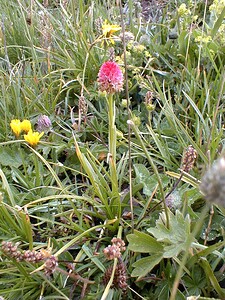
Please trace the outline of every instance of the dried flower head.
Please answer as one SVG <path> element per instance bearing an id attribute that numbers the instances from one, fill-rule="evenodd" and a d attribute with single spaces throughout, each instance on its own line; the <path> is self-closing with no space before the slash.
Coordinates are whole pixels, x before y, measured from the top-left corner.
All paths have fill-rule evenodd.
<path id="1" fill-rule="evenodd" d="M 50 118 L 46 115 L 40 115 L 38 118 L 37 124 L 37 128 L 36 128 L 38 132 L 44 132 L 42 131 L 46 132 L 50 130 L 52 126 L 52 124 Z"/>
<path id="2" fill-rule="evenodd" d="M 79 111 L 81 115 L 85 116 L 87 115 L 88 107 L 86 100 L 84 96 L 80 96 L 79 98 L 79 102 L 78 105 Z"/>
<path id="3" fill-rule="evenodd" d="M 13 119 L 12 121 L 11 119 L 10 126 L 11 128 L 16 137 L 18 138 L 22 130 L 21 127 L 21 121 L 18 119 Z"/>
<path id="4" fill-rule="evenodd" d="M 112 47 L 111 46 L 108 50 L 109 61 L 115 61 L 115 49 Z"/>
<path id="5" fill-rule="evenodd" d="M 94 28 L 99 36 L 100 35 L 102 34 L 102 29 L 103 21 L 102 17 L 97 17 L 99 18 L 95 19 L 94 24 Z"/>
<path id="6" fill-rule="evenodd" d="M 174 192 L 170 193 L 169 194 L 165 199 L 165 200 L 167 207 L 168 207 L 172 210 L 176 209 L 180 209 L 182 205 L 182 200 L 180 196 L 180 193 L 177 191 L 172 191 Z"/>
<path id="7" fill-rule="evenodd" d="M 126 267 L 122 260 L 120 258 L 116 267 L 114 276 L 113 281 L 113 287 L 117 289 L 121 289 L 125 294 L 126 291 L 128 286 L 127 281 L 127 272 Z M 110 266 L 105 272 L 103 279 L 103 284 L 106 285 L 107 285 L 112 275 L 113 266 Z"/>
<path id="8" fill-rule="evenodd" d="M 122 91 L 123 86 L 123 80 L 124 80 L 122 71 L 118 64 L 112 61 L 106 61 L 101 67 L 98 74 L 98 82 L 100 91 L 104 92 L 104 91 L 109 94 L 111 94 Z"/>
<path id="9" fill-rule="evenodd" d="M 193 167 L 194 164 L 197 157 L 197 152 L 193 147 L 192 145 L 189 145 L 183 156 L 181 169 L 186 172 L 190 172 Z"/>
<path id="10" fill-rule="evenodd" d="M 204 194 L 205 198 L 208 202 L 212 204 L 214 203 L 225 207 L 225 158 L 223 157 L 222 157 L 217 160 L 216 160 L 212 166 L 205 174 L 202 178 L 201 182 L 200 187 L 201 192 Z"/>
<path id="11" fill-rule="evenodd" d="M 44 132 L 40 133 L 38 132 L 34 132 L 31 130 L 26 134 L 24 136 L 25 141 L 29 143 L 30 146 L 35 147 L 36 147 L 39 142 L 41 137 L 43 136 Z"/>

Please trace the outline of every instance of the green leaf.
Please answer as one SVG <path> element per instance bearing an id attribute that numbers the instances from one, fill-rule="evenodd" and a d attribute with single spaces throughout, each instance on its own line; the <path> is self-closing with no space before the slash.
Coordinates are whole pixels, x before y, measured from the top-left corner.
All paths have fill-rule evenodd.
<path id="1" fill-rule="evenodd" d="M 105 272 L 105 268 L 103 264 L 101 262 L 97 257 L 97 255 L 96 257 L 85 243 L 82 247 L 82 248 L 85 253 L 94 264 L 103 272 Z"/>
<path id="2" fill-rule="evenodd" d="M 214 37 L 218 31 L 220 27 L 223 22 L 225 15 L 225 7 L 224 7 L 220 15 L 215 23 L 213 28 L 211 32 L 211 35 L 214 39 Z"/>
<path id="3" fill-rule="evenodd" d="M 14 150 L 10 149 L 9 147 L 5 148 L 5 147 L 0 149 L 0 164 L 2 164 L 4 166 L 8 166 L 18 168 L 21 164 L 22 166 L 22 160 L 20 155 L 19 154 L 18 149 Z"/>
<path id="4" fill-rule="evenodd" d="M 153 180 L 153 176 L 150 175 L 150 173 L 146 167 L 142 164 L 134 164 L 134 169 L 136 174 L 136 178 L 138 183 L 142 183 L 144 187 L 143 188 L 143 193 L 148 196 L 150 196 L 152 193 L 154 189 L 157 184 L 157 180 L 155 177 Z M 150 179 L 151 177 L 151 181 Z"/>
<path id="5" fill-rule="evenodd" d="M 216 277 L 215 276 L 213 271 L 209 263 L 206 258 L 201 258 L 200 260 L 200 264 L 205 272 L 206 277 L 209 278 L 210 281 L 212 285 L 218 294 L 221 299 L 224 299 L 225 297 L 225 291 L 221 288 L 219 283 Z"/>
<path id="6" fill-rule="evenodd" d="M 148 273 L 160 262 L 163 257 L 162 253 L 158 253 L 141 259 L 134 263 L 133 265 L 134 269 L 132 272 L 131 276 L 134 277 L 142 277 L 146 275 Z"/>
<path id="7" fill-rule="evenodd" d="M 135 231 L 133 232 L 135 233 L 127 235 L 127 239 L 129 243 L 128 248 L 132 251 L 136 252 L 149 253 L 156 253 L 163 252 L 163 245 L 162 247 L 161 243 L 157 242 L 156 239 L 147 234 L 141 232 Z"/>
<path id="8" fill-rule="evenodd" d="M 157 240 L 166 244 L 164 248 L 164 257 L 167 258 L 173 257 L 178 255 L 182 250 L 186 251 L 188 246 L 188 238 L 190 234 L 190 219 L 188 215 L 184 218 L 181 212 L 176 211 L 175 216 L 172 212 L 168 211 L 169 215 L 169 221 L 170 227 L 168 228 L 166 227 L 165 216 L 164 212 L 160 214 L 160 218 L 156 222 L 156 228 L 148 228 L 148 232 L 152 234 Z"/>

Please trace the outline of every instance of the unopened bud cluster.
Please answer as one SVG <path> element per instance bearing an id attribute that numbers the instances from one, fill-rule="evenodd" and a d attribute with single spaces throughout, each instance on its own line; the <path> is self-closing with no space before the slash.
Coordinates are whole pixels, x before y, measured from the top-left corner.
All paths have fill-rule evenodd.
<path id="1" fill-rule="evenodd" d="M 22 252 L 18 248 L 19 243 L 16 243 L 14 244 L 11 242 L 2 241 L 2 249 L 3 253 L 12 258 L 16 259 L 17 261 L 21 261 L 23 260 L 23 256 Z"/>
<path id="2" fill-rule="evenodd" d="M 86 100 L 84 96 L 80 96 L 79 99 L 79 103 L 78 105 L 79 111 L 82 116 L 86 116 L 87 114 L 88 108 Z"/>
<path id="3" fill-rule="evenodd" d="M 57 258 L 53 255 L 52 255 L 45 260 L 44 272 L 45 270 L 45 275 L 51 275 L 55 270 L 58 265 L 58 263 Z"/>
<path id="4" fill-rule="evenodd" d="M 23 252 L 23 260 L 28 261 L 26 262 L 36 263 L 41 261 L 45 258 L 43 256 L 40 252 L 33 250 L 27 250 Z"/>
<path id="5" fill-rule="evenodd" d="M 107 246 L 109 247 L 104 248 L 103 252 L 105 256 L 108 260 L 113 260 L 115 258 L 120 258 L 121 256 L 121 252 L 125 251 L 126 247 L 125 248 L 125 244 L 123 240 L 119 238 L 114 238 L 111 240 L 112 244 L 112 245 Z"/>
<path id="6" fill-rule="evenodd" d="M 197 152 L 193 147 L 192 145 L 189 145 L 183 156 L 182 164 L 181 168 L 184 172 L 188 172 L 187 173 L 191 171 L 193 167 L 197 157 Z"/>
<path id="7" fill-rule="evenodd" d="M 36 128 L 38 132 L 47 132 L 51 129 L 52 125 L 51 121 L 49 117 L 45 115 L 40 115 L 38 118 L 37 124 L 37 128 Z"/>
<path id="8" fill-rule="evenodd" d="M 44 270 L 46 275 L 50 275 L 54 272 L 56 267 L 57 267 L 57 258 L 53 255 L 47 255 L 47 257 L 44 253 L 48 251 L 42 251 L 43 249 L 39 251 L 31 250 L 27 250 L 23 251 L 20 249 L 18 249 L 19 243 L 15 243 L 15 244 L 11 242 L 3 241 L 1 245 L 2 247 L 2 252 L 9 257 L 12 258 L 16 259 L 16 261 L 21 262 L 23 261 L 33 263 L 38 263 L 42 261 L 46 262 L 45 263 L 44 266 Z"/>
<path id="9" fill-rule="evenodd" d="M 152 103 L 154 97 L 154 93 L 152 91 L 148 91 L 145 96 L 145 104 L 148 111 L 152 111 L 156 108 L 155 107 Z"/>

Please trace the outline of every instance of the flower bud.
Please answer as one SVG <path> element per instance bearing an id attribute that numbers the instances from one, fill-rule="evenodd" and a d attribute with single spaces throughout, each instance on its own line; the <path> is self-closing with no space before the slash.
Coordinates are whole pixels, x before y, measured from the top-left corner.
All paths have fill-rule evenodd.
<path id="1" fill-rule="evenodd" d="M 37 128 L 36 128 L 38 132 L 46 132 L 50 130 L 52 126 L 52 125 L 51 121 L 49 117 L 45 115 L 40 115 L 37 122 Z"/>

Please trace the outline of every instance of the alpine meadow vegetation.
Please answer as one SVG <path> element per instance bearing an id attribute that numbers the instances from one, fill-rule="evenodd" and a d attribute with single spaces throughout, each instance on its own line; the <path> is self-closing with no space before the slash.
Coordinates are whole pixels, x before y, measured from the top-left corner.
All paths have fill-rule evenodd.
<path id="1" fill-rule="evenodd" d="M 225 299 L 225 93 L 225 0 L 158 0 L 105 0 L 0 0 L 0 55 L 0 276 L 0 300 L 73 300 L 77 299 L 96 300 L 142 299 L 147 300 L 182 300 Z"/>

